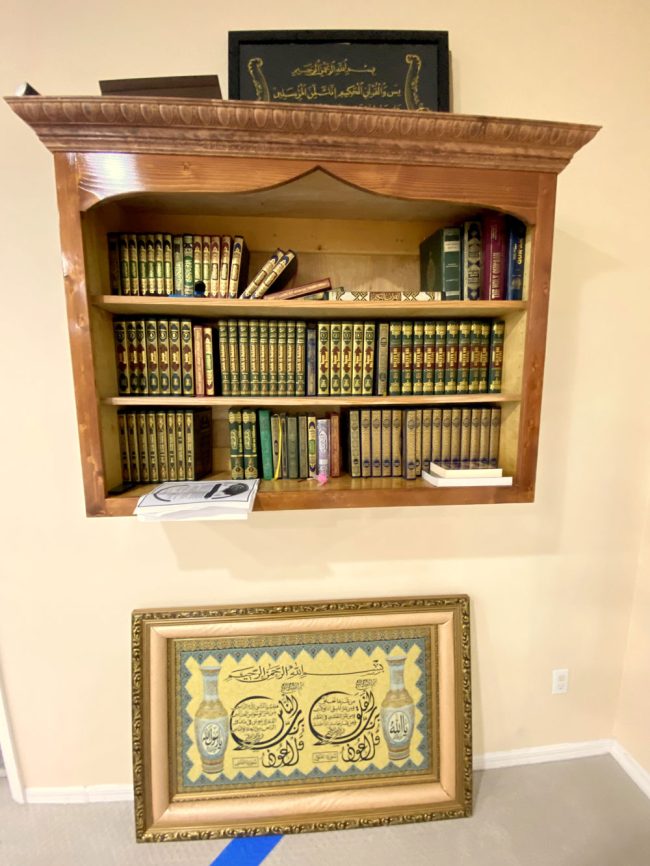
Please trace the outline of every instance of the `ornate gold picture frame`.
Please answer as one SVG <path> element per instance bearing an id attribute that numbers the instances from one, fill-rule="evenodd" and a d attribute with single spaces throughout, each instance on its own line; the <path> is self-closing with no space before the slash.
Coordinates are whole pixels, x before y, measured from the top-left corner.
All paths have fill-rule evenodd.
<path id="1" fill-rule="evenodd" d="M 133 753 L 136 835 L 139 841 L 198 839 L 356 828 L 466 816 L 471 813 L 472 779 L 469 601 L 466 596 L 321 602 L 189 610 L 138 610 L 132 617 L 133 694 Z"/>

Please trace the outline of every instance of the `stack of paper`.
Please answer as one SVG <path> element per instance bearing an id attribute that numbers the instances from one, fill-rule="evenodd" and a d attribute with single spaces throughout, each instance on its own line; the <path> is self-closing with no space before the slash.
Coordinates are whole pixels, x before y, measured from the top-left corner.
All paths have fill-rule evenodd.
<path id="1" fill-rule="evenodd" d="M 216 480 L 163 483 L 140 498 L 134 512 L 140 520 L 147 521 L 186 520 L 246 520 L 252 508 L 259 483 L 258 479 L 244 481 Z"/>
<path id="2" fill-rule="evenodd" d="M 430 472 L 422 470 L 422 478 L 430 484 L 439 487 L 482 486 L 512 486 L 513 478 L 508 476 L 503 476 L 502 468 L 494 467 L 479 467 L 463 469 L 451 467 L 445 464 L 431 462 L 429 466 Z"/>

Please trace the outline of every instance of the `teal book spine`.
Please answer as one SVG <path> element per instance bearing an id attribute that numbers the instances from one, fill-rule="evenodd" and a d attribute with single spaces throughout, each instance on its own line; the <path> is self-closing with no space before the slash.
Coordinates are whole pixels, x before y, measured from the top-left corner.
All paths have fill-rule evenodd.
<path id="1" fill-rule="evenodd" d="M 413 392 L 414 395 L 423 395 L 424 366 L 424 321 L 417 320 L 413 324 L 412 382 Z"/>
<path id="2" fill-rule="evenodd" d="M 504 321 L 500 320 L 494 320 L 491 325 L 489 356 L 488 373 L 488 393 L 500 393 L 502 388 L 503 354 L 505 327 Z"/>
<path id="3" fill-rule="evenodd" d="M 273 456 L 270 415 L 270 410 L 262 409 L 258 411 L 258 422 L 260 441 L 260 447 L 262 463 L 262 476 L 264 480 L 273 480 Z"/>

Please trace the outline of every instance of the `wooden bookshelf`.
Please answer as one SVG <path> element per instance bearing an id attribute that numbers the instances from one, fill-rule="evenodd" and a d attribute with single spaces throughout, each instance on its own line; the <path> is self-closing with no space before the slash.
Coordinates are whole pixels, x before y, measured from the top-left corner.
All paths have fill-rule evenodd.
<path id="1" fill-rule="evenodd" d="M 107 97 L 14 97 L 6 100 L 54 154 L 66 293 L 87 514 L 126 516 L 149 485 L 112 495 L 120 480 L 116 411 L 123 406 L 211 406 L 215 436 L 215 477 L 224 469 L 224 426 L 228 406 L 331 407 L 492 403 L 502 405 L 501 451 L 504 468 L 515 476 L 513 487 L 433 488 L 420 480 L 335 478 L 322 486 L 313 481 L 262 482 L 255 507 L 260 510 L 525 502 L 534 499 L 557 175 L 598 130 L 596 126 L 402 111 L 201 100 Z M 117 396 L 112 326 L 114 316 L 187 316 L 208 323 L 230 316 L 345 320 L 503 317 L 506 327 L 502 393 L 437 397 L 281 398 L 134 398 Z M 517 216 L 528 225 L 524 300 L 519 302 L 397 302 L 247 301 L 195 298 L 110 296 L 105 234 L 113 231 L 218 234 L 243 234 L 250 248 L 252 268 L 278 246 L 297 250 L 300 283 L 329 275 L 333 285 L 356 291 L 371 286 L 378 291 L 418 289 L 418 243 L 439 227 L 460 222 L 489 209 Z"/>

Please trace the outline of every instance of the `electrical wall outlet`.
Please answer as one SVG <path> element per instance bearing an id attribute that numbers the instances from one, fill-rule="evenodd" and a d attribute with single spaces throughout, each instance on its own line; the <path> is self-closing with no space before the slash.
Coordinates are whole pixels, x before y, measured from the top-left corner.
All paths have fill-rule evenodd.
<path id="1" fill-rule="evenodd" d="M 565 694 L 568 692 L 569 678 L 569 669 L 556 669 L 552 671 L 552 694 Z"/>

